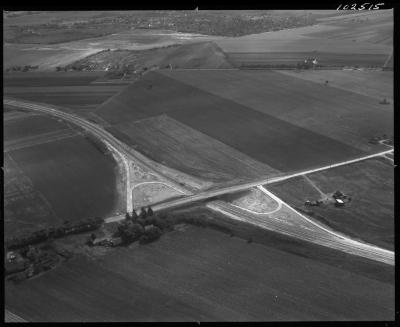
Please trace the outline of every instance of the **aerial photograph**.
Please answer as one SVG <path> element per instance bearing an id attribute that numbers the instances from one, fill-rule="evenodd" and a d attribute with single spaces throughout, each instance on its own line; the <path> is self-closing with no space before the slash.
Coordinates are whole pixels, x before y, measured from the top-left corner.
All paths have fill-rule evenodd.
<path id="1" fill-rule="evenodd" d="M 3 11 L 3 142 L 4 322 L 248 322 L 395 321 L 394 134 L 394 9 L 367 3 L 357 8 L 257 10 L 206 10 L 198 7 L 188 10 L 169 10 Z"/>

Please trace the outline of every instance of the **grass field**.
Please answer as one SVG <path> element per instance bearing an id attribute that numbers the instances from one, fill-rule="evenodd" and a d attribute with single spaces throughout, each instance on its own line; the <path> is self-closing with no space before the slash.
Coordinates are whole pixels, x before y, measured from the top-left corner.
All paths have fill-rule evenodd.
<path id="1" fill-rule="evenodd" d="M 362 89 L 362 86 L 350 86 L 345 90 L 305 80 L 293 73 L 289 76 L 275 71 L 268 71 L 243 70 L 239 71 L 164 71 L 163 74 L 186 84 L 243 105 L 318 134 L 323 135 L 357 148 L 361 150 L 374 152 L 384 148 L 379 145 L 372 145 L 368 143 L 371 137 L 387 134 L 388 136 L 393 135 L 393 106 L 379 104 L 380 100 L 353 92 L 353 88 Z M 378 72 L 377 79 L 385 80 L 389 90 L 394 88 L 390 78 L 383 79 L 382 75 L 387 72 Z M 319 71 L 314 73 L 304 73 L 318 78 Z M 374 82 L 366 82 L 365 84 L 373 87 Z M 342 81 L 340 83 L 345 88 L 346 82 Z M 374 76 L 372 72 L 364 74 L 370 76 Z M 191 94 L 187 90 L 185 99 Z M 330 73 L 322 72 L 322 76 Z M 364 90 L 369 90 L 367 85 Z"/>
<path id="2" fill-rule="evenodd" d="M 380 158 L 365 161 L 320 172 L 307 175 L 310 180 L 324 193 L 331 193 L 339 190 L 351 196 L 352 201 L 341 208 L 330 205 L 308 209 L 316 213 L 313 217 L 336 230 L 348 235 L 388 249 L 394 250 L 394 173 L 392 164 L 387 160 Z M 322 196 L 315 188 L 302 178 L 298 178 L 267 186 L 275 194 L 291 205 L 304 209 L 304 201 L 309 200 L 317 200 Z"/>
<path id="3" fill-rule="evenodd" d="M 253 179 L 276 174 L 278 172 L 267 165 L 263 164 L 212 138 L 172 119 L 167 116 L 164 115 L 137 121 L 133 123 L 121 124 L 117 126 L 118 130 L 126 134 L 129 138 L 130 144 L 142 153 L 155 160 L 178 170 L 197 177 L 214 182 L 238 182 L 249 179 Z"/>
<path id="4" fill-rule="evenodd" d="M 234 321 L 331 320 L 390 320 L 394 318 L 394 285 L 329 265 L 270 246 L 252 243 L 211 230 L 188 226 L 164 235 L 158 242 L 149 245 L 113 250 L 96 261 L 79 256 L 46 274 L 18 285 L 6 284 L 5 291 L 6 308 L 30 321 L 207 321 L 224 320 Z"/>
<path id="5" fill-rule="evenodd" d="M 260 112 L 226 99 L 204 91 L 161 74 L 152 72 L 100 106 L 96 113 L 111 124 L 126 123 L 166 113 L 170 117 L 219 141 L 243 153 L 280 171 L 290 171 L 322 165 L 353 157 L 359 156 L 362 151 L 326 136 L 321 133 L 316 133 L 273 116 L 273 112 Z M 281 101 L 292 101 L 292 111 L 296 104 L 291 97 L 287 96 Z M 303 96 L 303 101 L 308 100 L 307 96 Z M 221 83 L 218 88 L 227 86 Z"/>

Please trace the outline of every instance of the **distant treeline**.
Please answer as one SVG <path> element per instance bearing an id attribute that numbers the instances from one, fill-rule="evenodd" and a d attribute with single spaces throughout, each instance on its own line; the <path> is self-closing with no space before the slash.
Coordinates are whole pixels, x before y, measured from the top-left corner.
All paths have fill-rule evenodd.
<path id="1" fill-rule="evenodd" d="M 10 72 L 11 71 L 15 72 L 16 71 L 27 72 L 31 70 L 35 70 L 39 68 L 39 66 L 38 65 L 34 66 L 29 65 L 21 66 L 15 65 L 17 66 L 13 66 L 6 69 L 6 72 Z"/>
<path id="2" fill-rule="evenodd" d="M 28 235 L 19 237 L 14 237 L 10 239 L 6 240 L 5 244 L 8 249 L 12 250 L 46 241 L 51 238 L 60 238 L 68 235 L 73 234 L 81 233 L 89 231 L 94 230 L 100 227 L 104 220 L 100 217 L 96 217 L 78 221 L 74 224 L 67 222 L 63 225 L 59 227 L 51 227 L 46 229 L 42 229 L 34 232 Z"/>

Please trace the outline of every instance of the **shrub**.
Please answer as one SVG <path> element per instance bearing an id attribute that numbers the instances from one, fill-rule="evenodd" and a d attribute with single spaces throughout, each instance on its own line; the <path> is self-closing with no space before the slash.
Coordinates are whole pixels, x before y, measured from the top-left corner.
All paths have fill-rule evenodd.
<path id="1" fill-rule="evenodd" d="M 142 244 L 148 243 L 156 240 L 159 239 L 162 234 L 162 233 L 161 229 L 155 226 L 150 226 L 145 232 L 139 239 L 139 242 Z"/>

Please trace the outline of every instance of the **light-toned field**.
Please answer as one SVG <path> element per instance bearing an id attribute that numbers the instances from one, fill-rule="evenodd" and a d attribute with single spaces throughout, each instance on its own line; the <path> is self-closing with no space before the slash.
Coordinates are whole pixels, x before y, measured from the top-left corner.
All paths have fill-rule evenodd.
<path id="1" fill-rule="evenodd" d="M 381 13 L 368 12 L 361 18 L 350 15 L 340 15 L 336 17 L 321 19 L 318 24 L 298 28 L 255 34 L 234 38 L 225 38 L 215 41 L 228 55 L 235 65 L 266 65 L 289 64 L 293 65 L 310 57 L 317 57 L 321 65 L 345 66 L 349 65 L 372 66 L 382 66 L 393 49 L 393 11 L 388 11 Z"/>
<path id="2" fill-rule="evenodd" d="M 167 199 L 178 197 L 183 195 L 181 192 L 165 184 L 158 182 L 145 182 L 135 186 L 132 191 L 132 199 L 134 208 L 137 209 L 144 207 L 163 201 Z"/>
<path id="3" fill-rule="evenodd" d="M 248 107 L 303 128 L 320 135 L 324 135 L 364 151 L 377 151 L 385 146 L 368 144 L 371 137 L 385 134 L 389 136 L 393 134 L 393 105 L 381 105 L 378 99 L 353 92 L 352 88 L 359 90 L 364 86 L 358 86 L 338 88 L 305 80 L 294 73 L 289 75 L 276 71 L 248 70 L 239 70 L 235 71 L 163 71 L 162 74 L 189 85 Z M 387 72 L 377 72 L 377 79 L 382 79 L 384 84 L 388 86 L 392 83 L 390 75 L 383 75 Z M 373 76 L 374 72 L 360 72 L 361 77 L 367 75 Z M 372 88 L 375 82 L 366 82 Z M 315 72 L 315 77 L 317 78 L 319 72 Z M 358 75 L 354 72 L 354 80 Z M 344 72 L 348 75 L 353 72 Z M 342 80 L 340 84 L 346 84 Z M 307 75 L 313 76 L 311 72 Z M 384 87 L 378 89 L 383 91 Z"/>
<path id="4" fill-rule="evenodd" d="M 19 44 L 5 44 L 4 49 L 4 69 L 17 65 L 23 66 L 28 65 L 34 66 L 39 65 L 39 70 L 55 70 L 55 66 L 64 66 L 97 52 L 108 49 L 117 49 L 142 50 L 178 44 L 205 41 L 212 41 L 221 37 L 215 37 L 185 33 L 176 33 L 172 31 L 156 30 L 129 30 L 109 35 L 81 40 L 49 45 Z"/>
<path id="5" fill-rule="evenodd" d="M 343 16 L 329 17 L 318 19 L 322 23 L 337 27 L 337 28 L 308 34 L 311 36 L 325 38 L 332 40 L 332 42 L 336 42 L 336 40 L 350 40 L 356 42 L 366 42 L 391 46 L 393 46 L 393 10 L 380 10 L 376 11 L 364 12 L 361 13 Z"/>
<path id="6" fill-rule="evenodd" d="M 54 71 L 56 66 L 63 66 L 78 60 L 99 51 L 98 49 L 84 48 L 86 49 L 47 46 L 27 45 L 21 45 L 5 44 L 3 48 L 3 68 L 6 69 L 13 66 L 22 66 L 29 65 L 34 66 L 39 65 L 39 70 L 48 71 Z"/>
<path id="7" fill-rule="evenodd" d="M 273 199 L 261 191 L 257 188 L 252 188 L 248 193 L 240 197 L 235 199 L 231 202 L 233 205 L 253 211 L 257 213 L 267 213 L 277 209 L 279 204 Z"/>
<path id="8" fill-rule="evenodd" d="M 329 87 L 334 87 L 349 91 L 366 96 L 375 98 L 379 101 L 386 97 L 391 103 L 391 107 L 393 107 L 393 89 L 394 83 L 392 71 L 358 70 L 310 70 L 296 71 L 282 70 L 280 73 L 314 82 L 320 85 L 328 81 Z"/>
<path id="9" fill-rule="evenodd" d="M 258 52 L 310 52 L 314 51 L 335 53 L 364 54 L 388 54 L 392 48 L 390 45 L 369 43 L 370 42 L 353 42 L 352 40 L 338 39 L 333 41 L 329 39 L 321 37 L 314 37 L 313 33 L 326 33 L 338 30 L 338 26 L 333 26 L 322 24 L 315 25 L 291 29 L 249 35 L 233 38 L 226 38 L 214 41 L 226 52 L 247 52 L 251 53 Z"/>
<path id="10" fill-rule="evenodd" d="M 119 124 L 118 128 L 121 132 L 126 134 L 131 140 L 131 145 L 141 152 L 161 163 L 194 176 L 198 178 L 217 183 L 227 182 L 232 183 L 254 178 L 276 174 L 278 172 L 267 165 L 263 164 L 216 140 L 165 115 L 161 115 L 153 118 L 144 119 L 131 123 Z"/>

